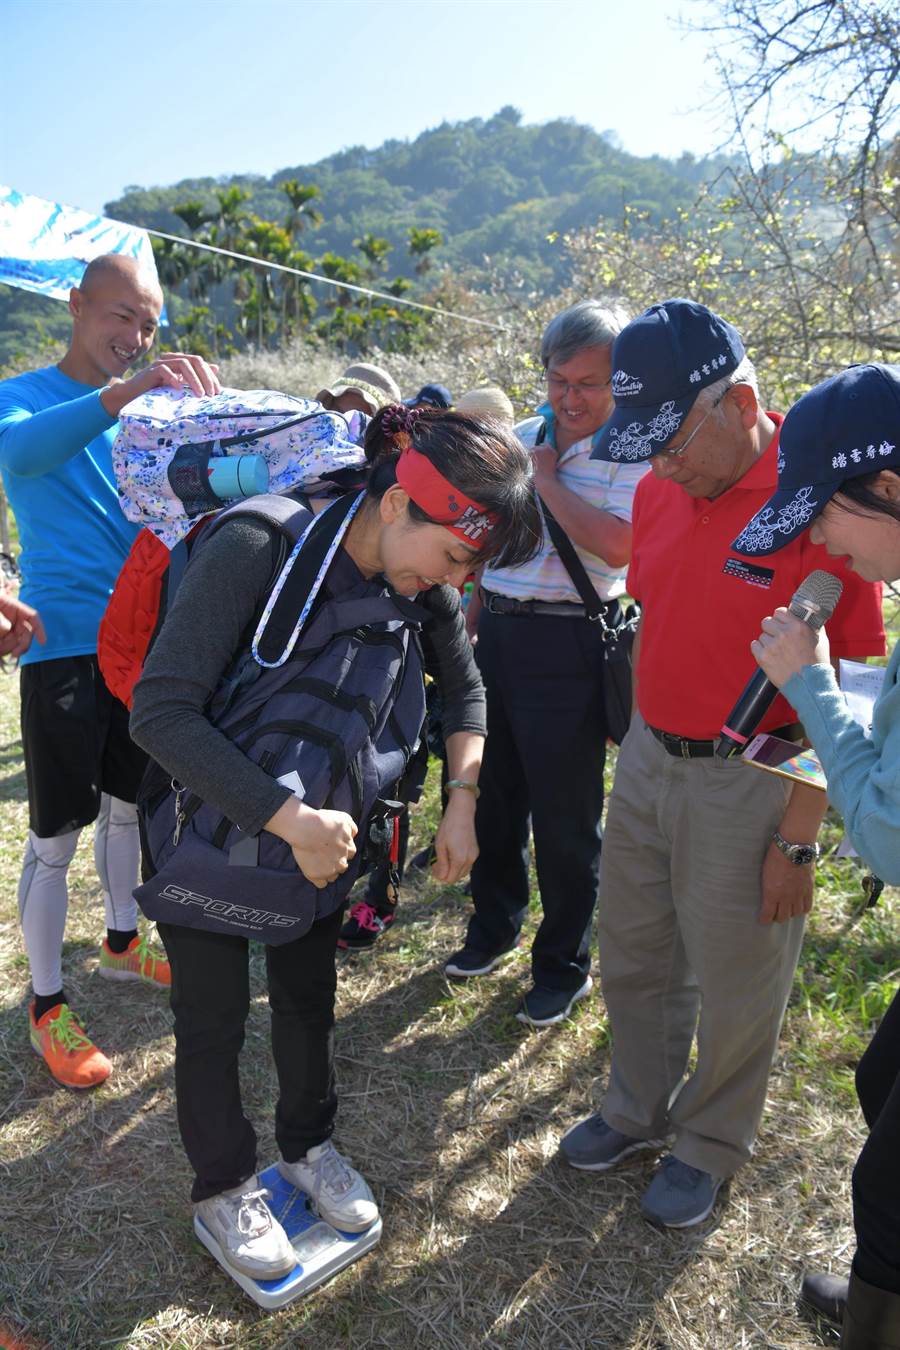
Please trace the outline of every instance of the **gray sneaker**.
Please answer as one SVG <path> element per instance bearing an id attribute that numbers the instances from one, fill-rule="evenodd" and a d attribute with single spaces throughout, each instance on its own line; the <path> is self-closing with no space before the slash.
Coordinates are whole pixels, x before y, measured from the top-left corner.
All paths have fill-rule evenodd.
<path id="1" fill-rule="evenodd" d="M 293 1163 L 282 1161 L 278 1165 L 282 1176 L 308 1195 L 315 1212 L 339 1230 L 351 1232 L 362 1232 L 370 1228 L 380 1216 L 371 1190 L 360 1173 L 350 1166 L 348 1160 L 340 1154 L 330 1140 L 326 1140 L 323 1144 L 310 1148 L 305 1157 Z"/>
<path id="2" fill-rule="evenodd" d="M 669 1154 L 663 1160 L 641 1202 L 641 1213 L 651 1222 L 671 1228 L 684 1228 L 698 1224 L 708 1217 L 713 1208 L 724 1179 L 688 1165 Z"/>
<path id="3" fill-rule="evenodd" d="M 561 1154 L 570 1165 L 581 1170 L 603 1171 L 611 1169 L 631 1154 L 644 1150 L 658 1150 L 665 1145 L 662 1139 L 641 1139 L 629 1136 L 614 1129 L 606 1123 L 601 1114 L 597 1113 L 574 1126 L 560 1141 L 559 1150 Z"/>
<path id="4" fill-rule="evenodd" d="M 285 1232 L 265 1202 L 271 1192 L 258 1186 L 258 1179 L 254 1176 L 235 1189 L 213 1196 L 194 1205 L 195 1214 L 219 1245 L 224 1260 L 237 1271 L 254 1279 L 270 1280 L 285 1277 L 295 1268 L 297 1259 Z"/>

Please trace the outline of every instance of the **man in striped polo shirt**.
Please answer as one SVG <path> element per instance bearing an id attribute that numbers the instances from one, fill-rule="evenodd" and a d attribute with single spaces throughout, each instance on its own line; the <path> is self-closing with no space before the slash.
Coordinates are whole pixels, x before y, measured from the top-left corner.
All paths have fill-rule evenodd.
<path id="1" fill-rule="evenodd" d="M 606 725 L 602 686 L 602 637 L 599 625 L 588 620 L 577 590 L 545 530 L 542 546 L 533 561 L 516 568 L 487 568 L 469 610 L 470 634 L 477 636 L 479 664 L 486 689 L 488 733 L 475 821 L 480 853 L 472 873 L 473 913 L 463 946 L 445 965 L 446 974 L 462 979 L 489 973 L 517 944 L 528 904 L 528 843 L 530 818 L 543 915 L 532 949 L 532 985 L 516 1016 L 528 1025 L 545 1026 L 562 1020 L 591 989 L 589 943 L 599 875 Z M 536 490 L 573 544 L 599 597 L 615 609 L 630 556 L 632 498 L 646 466 L 615 465 L 590 459 L 595 439 L 612 411 L 611 345 L 628 320 L 624 312 L 588 299 L 556 315 L 543 334 L 541 354 L 547 377 L 548 400 L 536 416 L 520 424 L 516 431 L 532 452 Z"/>

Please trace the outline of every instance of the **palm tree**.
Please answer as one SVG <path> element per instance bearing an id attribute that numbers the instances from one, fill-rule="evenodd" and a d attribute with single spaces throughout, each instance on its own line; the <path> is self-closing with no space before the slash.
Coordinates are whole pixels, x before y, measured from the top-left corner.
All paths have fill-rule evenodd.
<path id="1" fill-rule="evenodd" d="M 282 191 L 287 196 L 291 209 L 284 226 L 293 241 L 307 226 L 314 229 L 321 225 L 324 218 L 321 212 L 309 204 L 321 197 L 321 191 L 316 185 L 305 185 L 294 179 L 283 181 L 280 186 Z"/>
<path id="2" fill-rule="evenodd" d="M 236 186 L 225 189 L 217 189 L 215 193 L 218 209 L 211 219 L 210 237 L 215 230 L 216 240 L 219 246 L 236 251 L 242 231 L 250 216 L 243 205 L 252 197 L 249 192 Z"/>
<path id="3" fill-rule="evenodd" d="M 408 231 L 408 251 L 411 256 L 418 259 L 414 269 L 418 275 L 424 275 L 431 265 L 430 252 L 436 247 L 443 243 L 443 238 L 440 232 L 434 229 L 410 227 Z"/>
<path id="4" fill-rule="evenodd" d="M 203 226 L 213 219 L 205 204 L 196 200 L 190 200 L 173 206 L 172 210 L 184 223 L 191 235 L 195 235 Z"/>
<path id="5" fill-rule="evenodd" d="M 392 250 L 392 246 L 387 239 L 376 236 L 371 233 L 367 233 L 361 238 L 354 240 L 354 247 L 358 249 L 366 259 L 369 265 L 367 275 L 369 280 L 374 280 L 380 272 L 384 271 L 386 266 L 386 257 Z"/>
<path id="6" fill-rule="evenodd" d="M 287 231 L 278 225 L 255 216 L 251 216 L 243 239 L 245 252 L 265 260 L 289 265 L 292 252 L 292 241 Z M 256 308 L 258 343 L 261 350 L 265 345 L 265 339 L 271 327 L 270 309 L 276 299 L 272 272 L 264 268 L 254 268 L 252 297 L 248 301 L 248 308 Z M 284 304 L 282 310 L 282 324 L 284 319 Z"/>

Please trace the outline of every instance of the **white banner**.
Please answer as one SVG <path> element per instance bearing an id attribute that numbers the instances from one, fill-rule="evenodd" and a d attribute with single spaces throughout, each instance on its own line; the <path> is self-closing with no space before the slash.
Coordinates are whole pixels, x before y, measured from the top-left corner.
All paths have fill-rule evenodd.
<path id="1" fill-rule="evenodd" d="M 148 234 L 142 229 L 85 211 L 20 193 L 8 187 L 0 186 L 0 282 L 60 300 L 67 300 L 72 287 L 79 285 L 86 266 L 94 258 L 107 253 L 120 253 L 140 259 L 148 271 L 156 276 L 156 265 Z M 164 309 L 160 322 L 167 323 Z"/>

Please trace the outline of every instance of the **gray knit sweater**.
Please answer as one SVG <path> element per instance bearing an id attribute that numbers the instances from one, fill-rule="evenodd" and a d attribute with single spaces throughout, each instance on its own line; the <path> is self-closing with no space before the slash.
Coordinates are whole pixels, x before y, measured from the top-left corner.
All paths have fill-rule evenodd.
<path id="1" fill-rule="evenodd" d="M 236 653 L 246 644 L 250 627 L 260 613 L 278 560 L 279 540 L 274 528 L 261 521 L 237 518 L 223 525 L 193 557 L 146 663 L 135 692 L 130 727 L 133 739 L 177 781 L 186 785 L 249 834 L 257 833 L 290 795 L 290 791 L 254 764 L 204 716 L 208 702 Z M 434 616 L 421 633 L 427 671 L 435 677 L 443 697 L 442 722 L 445 736 L 460 731 L 486 734 L 484 692 L 466 633 L 458 592 L 440 585 L 417 598 Z M 326 578 L 323 593 L 333 596 L 361 579 L 349 555 L 340 550 Z"/>

